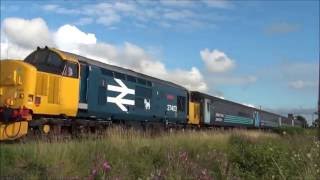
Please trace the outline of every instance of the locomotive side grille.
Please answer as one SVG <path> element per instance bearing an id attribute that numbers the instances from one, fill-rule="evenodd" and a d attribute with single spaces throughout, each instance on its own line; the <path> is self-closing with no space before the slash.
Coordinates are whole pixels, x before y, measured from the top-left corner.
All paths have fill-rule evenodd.
<path id="1" fill-rule="evenodd" d="M 59 95 L 60 83 L 60 79 L 59 77 L 51 76 L 50 75 L 49 82 L 49 90 L 48 103 L 55 104 L 59 104 Z"/>
<path id="2" fill-rule="evenodd" d="M 47 96 L 48 94 L 48 75 L 40 73 L 37 73 L 36 89 L 36 95 Z"/>

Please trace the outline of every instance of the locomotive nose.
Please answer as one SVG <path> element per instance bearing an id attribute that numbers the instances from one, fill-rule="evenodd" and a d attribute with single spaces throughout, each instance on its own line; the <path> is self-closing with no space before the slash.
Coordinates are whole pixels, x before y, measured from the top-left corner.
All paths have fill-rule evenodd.
<path id="1" fill-rule="evenodd" d="M 0 141 L 14 139 L 18 138 L 27 134 L 28 126 L 28 121 L 31 120 L 31 111 L 33 104 L 28 101 L 29 94 L 34 94 L 35 89 L 35 85 L 36 69 L 32 66 L 19 60 L 1 60 L 0 63 Z"/>
<path id="2" fill-rule="evenodd" d="M 33 95 L 35 87 L 36 69 L 32 66 L 22 61 L 18 60 L 0 60 L 0 75 L 1 73 L 0 80 L 0 107 L 20 108 L 23 107 L 32 109 L 32 104 L 28 103 L 28 99 L 29 95 Z"/>
<path id="3" fill-rule="evenodd" d="M 29 101 L 29 96 L 34 94 L 35 88 L 35 84 L 36 68 L 22 61 L 18 60 L 1 60 L 0 63 L 0 121 L 3 122 L 16 121 L 21 119 L 30 120 L 29 113 L 33 106 L 33 103 Z"/>

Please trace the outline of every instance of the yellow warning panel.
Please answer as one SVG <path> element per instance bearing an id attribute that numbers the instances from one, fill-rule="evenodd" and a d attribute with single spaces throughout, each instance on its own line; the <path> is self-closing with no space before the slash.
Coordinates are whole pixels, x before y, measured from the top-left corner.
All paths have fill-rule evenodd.
<path id="1" fill-rule="evenodd" d="M 195 125 L 199 125 L 200 121 L 200 104 L 198 103 L 193 102 L 189 102 L 189 118 L 188 123 L 191 124 Z"/>
<path id="2" fill-rule="evenodd" d="M 26 121 L 22 121 L 18 122 L 15 122 L 3 124 L 0 124 L 0 141 L 9 140 L 14 140 L 19 138 L 27 134 L 28 130 L 28 122 Z"/>

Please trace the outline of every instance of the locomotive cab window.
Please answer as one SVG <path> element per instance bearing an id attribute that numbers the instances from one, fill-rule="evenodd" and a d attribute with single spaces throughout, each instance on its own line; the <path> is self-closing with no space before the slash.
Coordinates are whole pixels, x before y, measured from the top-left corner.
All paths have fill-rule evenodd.
<path id="1" fill-rule="evenodd" d="M 26 62 L 33 65 L 40 71 L 50 73 L 57 74 L 61 75 L 64 65 L 64 61 L 62 60 L 58 54 L 47 49 L 40 49 L 27 56 L 26 60 L 25 58 L 25 62 Z"/>
<path id="2" fill-rule="evenodd" d="M 51 73 L 59 75 L 63 75 L 69 77 L 78 78 L 78 72 L 79 72 L 77 63 L 63 60 L 57 53 L 50 50 L 46 48 L 42 49 L 39 49 L 35 51 L 28 56 L 26 58 L 24 61 L 36 67 L 38 71 L 46 72 L 47 73 Z"/>
<path id="3" fill-rule="evenodd" d="M 28 56 L 26 57 L 24 61 L 35 66 L 40 64 L 44 64 L 46 63 L 46 59 L 48 55 L 48 51 L 46 50 L 38 50 L 36 51 L 35 51 Z"/>
<path id="4" fill-rule="evenodd" d="M 67 61 L 65 62 L 67 63 L 65 63 L 62 75 L 65 76 L 74 78 L 78 78 L 78 64 L 73 62 Z"/>

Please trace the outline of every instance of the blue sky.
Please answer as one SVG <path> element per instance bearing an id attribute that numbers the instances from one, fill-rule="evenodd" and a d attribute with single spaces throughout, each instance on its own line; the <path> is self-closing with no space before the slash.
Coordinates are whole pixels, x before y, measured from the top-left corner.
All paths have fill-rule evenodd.
<path id="1" fill-rule="evenodd" d="M 317 80 L 319 53 L 319 1 L 226 1 L 222 0 L 200 1 L 85 1 L 1 1 L 1 57 L 17 56 L 22 58 L 34 48 L 35 44 L 43 45 L 47 44 L 66 50 L 74 52 L 106 62 L 130 68 L 154 76 L 185 85 L 189 88 L 207 92 L 235 101 L 252 105 L 284 114 L 289 112 L 298 113 L 303 113 L 310 119 L 317 102 Z M 38 33 L 42 35 L 47 40 L 39 40 Z M 29 27 L 19 29 L 19 23 Z M 31 43 L 34 38 L 38 39 Z"/>

